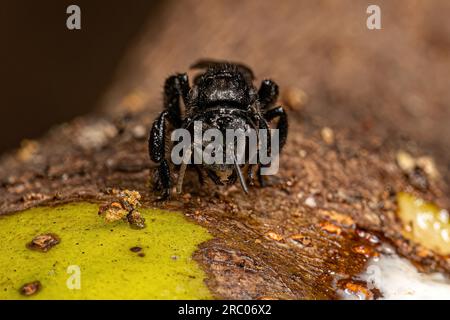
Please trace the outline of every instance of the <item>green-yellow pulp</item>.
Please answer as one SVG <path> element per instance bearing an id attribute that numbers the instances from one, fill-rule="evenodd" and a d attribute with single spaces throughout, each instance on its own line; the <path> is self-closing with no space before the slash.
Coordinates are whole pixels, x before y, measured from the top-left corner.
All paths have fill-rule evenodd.
<path id="1" fill-rule="evenodd" d="M 399 193 L 397 199 L 399 208 L 398 213 L 405 227 L 405 236 L 417 243 L 442 255 L 450 255 L 450 233 L 449 212 L 439 209 L 435 204 L 430 203 L 406 193 Z"/>
<path id="2" fill-rule="evenodd" d="M 128 224 L 121 221 L 108 224 L 97 215 L 98 205 L 87 203 L 73 203 L 54 208 L 44 207 L 33 208 L 16 214 L 0 217 L 0 299 L 211 299 L 211 295 L 204 283 L 204 274 L 196 262 L 192 260 L 192 255 L 199 244 L 211 238 L 207 230 L 186 220 L 182 214 L 150 209 L 140 209 L 141 214 L 146 218 L 146 228 L 139 230 L 132 229 Z M 36 235 L 54 232 L 62 241 L 47 252 L 29 250 L 26 246 Z M 19 292 L 22 285 L 38 280 L 43 285 L 38 292 L 30 296 L 24 296 Z M 131 247 L 142 247 L 140 252 L 130 251 Z"/>

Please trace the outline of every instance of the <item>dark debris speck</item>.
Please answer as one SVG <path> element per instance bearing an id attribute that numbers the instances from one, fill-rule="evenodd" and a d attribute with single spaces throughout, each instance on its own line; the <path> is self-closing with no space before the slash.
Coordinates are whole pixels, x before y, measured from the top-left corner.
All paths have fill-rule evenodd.
<path id="1" fill-rule="evenodd" d="M 52 233 L 47 233 L 49 234 L 41 234 L 34 237 L 31 242 L 27 244 L 27 248 L 33 250 L 44 252 L 46 252 L 52 248 L 56 245 L 60 243 L 60 239 L 57 235 Z"/>
<path id="2" fill-rule="evenodd" d="M 39 291 L 41 290 L 42 286 L 40 282 L 41 281 L 32 281 L 34 282 L 27 283 L 23 285 L 20 289 L 20 293 L 25 296 L 30 296 L 35 294 Z"/>

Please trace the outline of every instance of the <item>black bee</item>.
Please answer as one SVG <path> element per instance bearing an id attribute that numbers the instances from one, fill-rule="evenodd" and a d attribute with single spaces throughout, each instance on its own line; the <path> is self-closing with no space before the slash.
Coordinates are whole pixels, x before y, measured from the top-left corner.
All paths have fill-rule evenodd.
<path id="1" fill-rule="evenodd" d="M 263 80 L 258 90 L 253 84 L 254 74 L 250 68 L 242 64 L 208 60 L 201 60 L 191 66 L 191 69 L 204 70 L 195 77 L 191 88 L 186 73 L 172 75 L 166 79 L 164 87 L 164 109 L 153 124 L 149 139 L 149 153 L 151 160 L 158 164 L 158 169 L 156 173 L 156 188 L 162 191 L 162 199 L 166 199 L 170 195 L 171 181 L 169 158 L 166 154 L 166 140 L 169 130 L 180 128 L 192 130 L 193 121 L 201 121 L 206 127 L 219 129 L 222 133 L 227 129 L 241 129 L 252 128 L 256 130 L 265 129 L 270 131 L 270 122 L 278 117 L 277 129 L 279 129 L 279 148 L 280 152 L 286 141 L 288 129 L 287 115 L 281 106 L 275 107 L 279 91 L 276 83 L 271 80 Z M 199 175 L 200 182 L 203 183 L 203 172 L 218 185 L 235 183 L 238 178 L 243 189 L 247 193 L 247 185 L 239 164 L 236 162 L 231 165 L 219 165 L 193 164 Z M 253 184 L 254 170 L 262 187 L 265 185 L 261 173 L 261 162 L 252 169 L 252 164 L 245 164 L 248 183 Z M 186 165 L 181 164 L 177 190 L 181 193 L 181 186 Z M 180 97 L 184 103 L 184 108 L 182 108 Z"/>

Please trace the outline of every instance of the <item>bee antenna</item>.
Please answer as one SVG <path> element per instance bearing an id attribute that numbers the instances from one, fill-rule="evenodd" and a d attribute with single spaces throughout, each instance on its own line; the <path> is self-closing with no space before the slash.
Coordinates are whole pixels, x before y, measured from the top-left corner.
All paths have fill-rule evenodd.
<path id="1" fill-rule="evenodd" d="M 234 159 L 235 168 L 237 172 L 238 177 L 242 188 L 247 195 L 248 193 L 248 188 L 246 184 L 245 180 L 243 176 L 235 155 L 234 154 L 233 161 Z"/>

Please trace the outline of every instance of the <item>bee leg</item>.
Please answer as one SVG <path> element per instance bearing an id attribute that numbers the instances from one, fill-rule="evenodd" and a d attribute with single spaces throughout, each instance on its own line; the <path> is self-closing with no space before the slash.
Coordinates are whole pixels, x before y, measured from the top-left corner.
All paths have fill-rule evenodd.
<path id="1" fill-rule="evenodd" d="M 198 176 L 199 183 L 202 185 L 204 185 L 204 181 L 205 183 L 204 179 L 201 169 L 197 166 L 195 165 L 194 167 L 197 172 Z"/>
<path id="2" fill-rule="evenodd" d="M 151 160 L 158 164 L 157 177 L 158 188 L 159 186 L 162 190 L 162 195 L 160 200 L 164 200 L 168 198 L 170 194 L 171 182 L 169 163 L 165 156 L 166 148 L 167 123 L 171 124 L 175 128 L 181 127 L 182 123 L 182 116 L 180 102 L 180 97 L 183 98 L 186 105 L 190 88 L 188 78 L 186 74 L 176 74 L 166 79 L 164 87 L 164 110 L 155 121 L 152 126 L 149 137 L 149 153 Z"/>
<path id="3" fill-rule="evenodd" d="M 267 80 L 263 80 L 258 91 L 258 99 L 261 105 L 263 112 L 273 107 L 277 100 L 278 99 L 279 91 L 278 85 L 273 81 L 269 79 L 265 79 Z"/>
<path id="4" fill-rule="evenodd" d="M 211 180 L 217 185 L 224 185 L 222 181 L 220 179 L 215 172 L 209 169 L 207 169 L 207 173 Z"/>
<path id="5" fill-rule="evenodd" d="M 253 166 L 254 166 L 253 164 L 249 164 L 247 170 L 247 181 L 250 186 L 253 186 L 254 184 L 254 173 Z"/>
<path id="6" fill-rule="evenodd" d="M 253 72 L 250 67 L 246 66 L 245 64 L 227 61 L 220 60 L 206 59 L 200 59 L 190 66 L 190 69 L 206 69 L 210 67 L 218 66 L 219 65 L 230 64 L 234 65 L 243 75 L 245 79 L 249 84 L 253 81 L 255 77 Z"/>
<path id="7" fill-rule="evenodd" d="M 276 118 L 278 118 L 277 128 L 279 131 L 279 139 L 278 152 L 280 152 L 286 143 L 288 131 L 288 124 L 286 112 L 284 110 L 281 106 L 265 111 L 263 115 L 265 121 L 262 121 L 263 124 L 261 128 L 265 129 L 266 124 L 270 122 Z M 261 186 L 265 187 L 267 184 L 263 177 L 261 173 L 261 168 L 269 165 L 264 165 L 260 164 L 258 168 L 257 173 L 258 180 Z M 268 156 L 270 156 L 272 151 L 271 142 L 268 142 L 269 144 L 267 148 L 268 150 Z"/>
<path id="8" fill-rule="evenodd" d="M 258 181 L 261 187 L 263 188 L 267 186 L 266 181 L 264 179 L 262 174 L 261 173 L 261 166 L 258 166 L 257 173 L 257 175 Z"/>
<path id="9" fill-rule="evenodd" d="M 150 132 L 149 139 L 149 153 L 151 160 L 158 164 L 157 175 L 157 187 L 162 189 L 162 195 L 161 200 L 165 199 L 169 196 L 171 183 L 170 178 L 170 170 L 168 161 L 165 158 L 165 148 L 166 126 L 166 121 L 168 121 L 169 116 L 169 112 L 165 109 L 155 121 Z"/>
<path id="10" fill-rule="evenodd" d="M 162 192 L 160 197 L 159 200 L 166 200 L 170 195 L 171 180 L 170 179 L 170 171 L 168 163 L 168 161 L 164 159 L 159 166 L 158 171 L 162 187 Z"/>
<path id="11" fill-rule="evenodd" d="M 232 174 L 228 177 L 227 182 L 228 185 L 232 185 L 233 184 L 237 181 L 237 176 L 238 178 L 236 171 L 233 170 Z"/>
<path id="12" fill-rule="evenodd" d="M 187 104 L 189 91 L 190 91 L 189 81 L 188 77 L 186 73 L 179 74 L 173 75 L 166 79 L 164 87 L 164 109 L 168 111 L 175 127 L 181 127 L 182 123 L 182 114 L 180 102 L 180 97 L 182 98 L 185 105 Z"/>
<path id="13" fill-rule="evenodd" d="M 264 117 L 267 122 L 271 122 L 273 119 L 278 118 L 278 123 L 276 128 L 279 130 L 279 151 L 281 151 L 286 142 L 287 138 L 288 130 L 288 124 L 287 115 L 283 108 L 280 106 L 273 109 L 271 109 L 267 111 L 263 114 Z"/>

